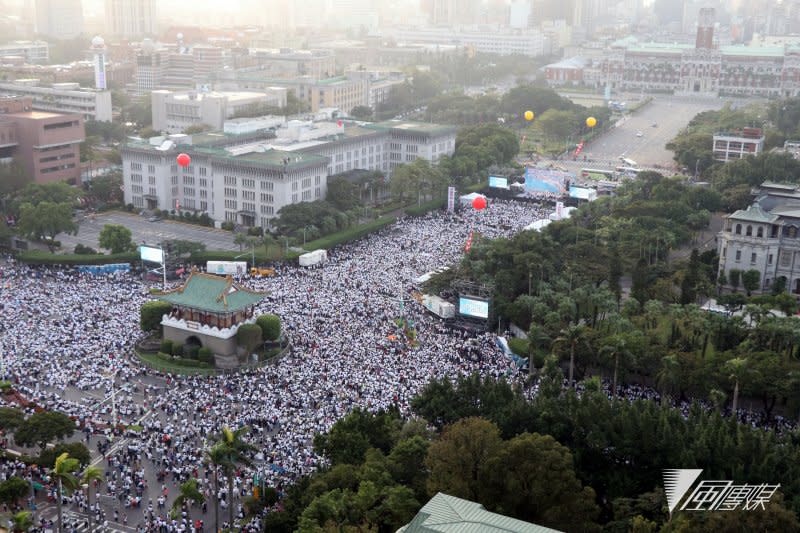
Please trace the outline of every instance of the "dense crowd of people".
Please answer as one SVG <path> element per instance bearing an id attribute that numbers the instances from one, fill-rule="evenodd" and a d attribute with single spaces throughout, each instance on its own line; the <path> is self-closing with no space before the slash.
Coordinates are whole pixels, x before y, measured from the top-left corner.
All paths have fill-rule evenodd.
<path id="1" fill-rule="evenodd" d="M 278 314 L 293 350 L 276 364 L 239 373 L 205 377 L 164 376 L 142 367 L 132 355 L 132 347 L 142 334 L 138 324 L 140 306 L 151 298 L 148 285 L 126 273 L 97 276 L 59 268 L 32 268 L 7 260 L 0 265 L 3 287 L 0 298 L 0 372 L 22 395 L 42 407 L 67 413 L 85 428 L 87 445 L 102 452 L 106 477 L 100 492 L 109 501 L 116 500 L 114 516 L 105 516 L 98 505 L 90 509 L 82 496 L 75 496 L 74 508 L 96 514 L 96 518 L 151 531 L 194 531 L 201 527 L 197 511 L 169 516 L 169 508 L 182 482 L 195 477 L 207 500 L 202 516 L 207 524 L 212 517 L 204 512 L 220 504 L 220 522 L 225 522 L 231 505 L 237 518 L 244 519 L 243 496 L 253 491 L 253 473 L 281 492 L 299 476 L 311 473 L 325 460 L 314 452 L 312 439 L 357 406 L 371 410 L 393 408 L 408 416 L 412 397 L 431 379 L 474 373 L 523 380 L 513 363 L 497 348 L 493 334 L 472 335 L 446 328 L 412 299 L 413 280 L 421 274 L 460 261 L 470 231 L 488 238 L 507 236 L 548 215 L 552 208 L 529 203 L 496 200 L 485 210 L 407 218 L 361 240 L 329 251 L 329 260 L 321 268 L 278 267 L 276 277 L 240 280 L 247 286 L 267 293 L 257 312 Z M 251 428 L 247 440 L 259 449 L 252 470 L 236 475 L 233 502 L 223 487 L 215 492 L 212 470 L 203 463 L 203 452 L 223 426 Z M 115 437 L 106 429 L 114 415 L 140 429 Z M 403 315 L 415 329 L 415 343 L 410 342 L 397 320 Z M 20 465 L 0 465 L 0 476 L 6 476 Z M 108 401 L 114 381 L 115 401 Z"/>
<path id="2" fill-rule="evenodd" d="M 155 530 L 191 530 L 197 525 L 187 516 L 169 517 L 167 504 L 182 481 L 194 476 L 211 503 L 214 490 L 201 456 L 210 438 L 224 427 L 250 426 L 249 440 L 260 449 L 254 469 L 279 491 L 299 476 L 312 472 L 323 460 L 314 453 L 312 439 L 357 406 L 372 410 L 393 407 L 408 415 L 410 398 L 432 378 L 477 372 L 497 376 L 510 374 L 514 369 L 487 334 L 478 337 L 481 357 L 460 357 L 464 350 L 475 351 L 474 338 L 446 329 L 411 299 L 412 280 L 422 273 L 459 261 L 470 231 L 488 238 L 510 235 L 547 214 L 546 207 L 497 200 L 486 210 L 403 219 L 389 228 L 353 244 L 336 248 L 323 268 L 280 267 L 275 278 L 241 280 L 245 285 L 268 293 L 258 311 L 278 314 L 293 350 L 277 364 L 239 374 L 210 377 L 156 376 L 131 358 L 132 347 L 141 334 L 138 325 L 139 306 L 150 298 L 147 285 L 125 273 L 95 276 L 61 268 L 33 268 L 7 261 L 2 264 L 3 291 L 0 295 L 2 372 L 22 395 L 42 407 L 67 413 L 90 432 L 88 442 L 104 450 L 106 475 L 103 492 L 119 501 L 117 518 Z M 112 418 L 110 395 L 112 379 L 117 389 L 114 410 L 119 418 L 142 429 L 114 443 L 106 428 Z M 238 475 L 233 503 L 222 489 L 216 496 L 222 507 L 234 506 L 235 516 L 244 517 L 241 495 L 252 492 L 252 475 Z M 409 343 L 397 321 L 403 315 L 415 326 L 416 344 Z M 153 472 L 163 491 L 149 482 L 145 470 Z M 86 511 L 86 502 L 77 497 L 75 508 Z"/>

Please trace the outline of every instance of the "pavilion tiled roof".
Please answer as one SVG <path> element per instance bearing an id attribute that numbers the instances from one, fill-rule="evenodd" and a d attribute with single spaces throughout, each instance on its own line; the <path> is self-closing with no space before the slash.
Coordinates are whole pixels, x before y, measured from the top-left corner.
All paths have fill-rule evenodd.
<path id="1" fill-rule="evenodd" d="M 168 302 L 178 306 L 216 313 L 231 313 L 245 309 L 260 302 L 265 297 L 265 293 L 253 291 L 234 282 L 231 276 L 220 276 L 193 271 L 182 286 L 171 290 L 153 294 L 160 300 Z"/>
<path id="2" fill-rule="evenodd" d="M 419 512 L 411 522 L 399 530 L 399 533 L 559 533 L 559 531 L 502 515 L 489 512 L 480 504 L 441 493 L 437 493 Z"/>

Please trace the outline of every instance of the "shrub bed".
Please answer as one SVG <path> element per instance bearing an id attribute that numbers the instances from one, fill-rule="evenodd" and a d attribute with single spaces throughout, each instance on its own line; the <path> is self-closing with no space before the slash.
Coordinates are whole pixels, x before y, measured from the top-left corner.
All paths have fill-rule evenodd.
<path id="1" fill-rule="evenodd" d="M 32 250 L 21 253 L 16 257 L 19 261 L 27 264 L 54 265 L 65 265 L 69 266 L 95 264 L 134 263 L 139 261 L 138 253 L 133 252 L 129 252 L 118 254 L 102 255 L 104 254 L 91 255 L 83 254 L 52 254 L 38 250 Z"/>
<path id="2" fill-rule="evenodd" d="M 370 222 L 328 235 L 319 239 L 309 242 L 304 246 L 305 250 L 327 249 L 359 239 L 369 234 L 377 231 L 395 222 L 397 217 L 391 216 L 386 216 Z M 301 254 L 293 253 L 288 257 L 297 257 Z"/>

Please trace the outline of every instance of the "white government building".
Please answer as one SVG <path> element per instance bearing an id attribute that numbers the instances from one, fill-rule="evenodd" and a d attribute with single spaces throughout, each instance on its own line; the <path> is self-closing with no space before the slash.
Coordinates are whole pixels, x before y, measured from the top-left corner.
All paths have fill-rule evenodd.
<path id="1" fill-rule="evenodd" d="M 740 271 L 757 270 L 760 274 L 760 288 L 757 292 L 769 292 L 779 278 L 784 278 L 786 289 L 790 294 L 800 297 L 800 186 L 766 182 L 754 191 L 756 196 L 754 203 L 747 208 L 728 215 L 722 231 L 718 234 L 719 272 L 725 274 L 730 287 L 730 272 L 735 269 Z"/>
<path id="2" fill-rule="evenodd" d="M 179 134 L 126 144 L 122 149 L 124 200 L 138 209 L 181 209 L 208 213 L 218 224 L 226 221 L 241 225 L 269 227 L 281 208 L 288 204 L 325 199 L 328 176 L 358 169 L 381 171 L 388 177 L 396 166 L 421 158 L 435 162 L 444 155 L 452 155 L 455 148 L 456 129 L 450 126 L 402 121 L 375 123 L 307 122 L 291 121 L 275 131 L 260 131 L 235 135 L 220 133 L 185 135 Z M 176 157 L 181 151 L 191 156 L 191 163 L 186 169 L 177 166 Z"/>

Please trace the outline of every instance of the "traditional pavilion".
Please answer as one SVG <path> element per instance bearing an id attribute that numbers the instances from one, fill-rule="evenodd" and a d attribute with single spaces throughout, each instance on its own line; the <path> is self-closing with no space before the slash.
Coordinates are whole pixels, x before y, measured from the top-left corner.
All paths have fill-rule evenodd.
<path id="1" fill-rule="evenodd" d="M 215 354 L 223 356 L 235 356 L 237 351 L 236 333 L 240 324 L 255 323 L 255 306 L 264 299 L 265 294 L 248 289 L 234 282 L 231 276 L 220 276 L 193 271 L 183 285 L 175 289 L 154 294 L 158 299 L 172 304 L 173 308 L 168 315 L 164 315 L 161 323 L 163 327 L 163 338 L 177 343 L 202 346 L 211 349 Z"/>

